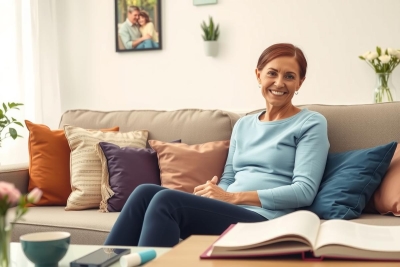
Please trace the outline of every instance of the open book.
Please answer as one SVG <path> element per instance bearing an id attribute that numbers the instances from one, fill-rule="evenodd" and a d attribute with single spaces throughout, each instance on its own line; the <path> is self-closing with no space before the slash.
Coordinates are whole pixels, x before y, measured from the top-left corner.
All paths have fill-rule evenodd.
<path id="1" fill-rule="evenodd" d="M 400 260 L 400 226 L 379 226 L 367 225 L 345 220 L 329 220 L 321 223 L 317 215 L 308 211 L 297 211 L 273 220 L 255 223 L 238 223 L 229 227 L 214 244 L 209 247 L 200 257 L 204 259 L 213 258 L 255 257 L 268 256 L 276 256 L 286 254 L 302 254 L 304 260 L 311 250 L 315 259 L 332 258 L 374 260 Z"/>

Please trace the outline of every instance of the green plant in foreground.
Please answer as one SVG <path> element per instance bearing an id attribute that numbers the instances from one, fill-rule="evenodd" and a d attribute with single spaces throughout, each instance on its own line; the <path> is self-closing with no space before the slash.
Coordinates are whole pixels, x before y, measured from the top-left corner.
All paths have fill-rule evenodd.
<path id="1" fill-rule="evenodd" d="M 203 35 L 202 36 L 204 41 L 215 41 L 218 39 L 219 35 L 219 24 L 215 25 L 215 24 L 212 17 L 210 15 L 209 17 L 209 21 L 208 26 L 205 21 L 202 22 L 201 27 L 203 31 Z"/>
<path id="2" fill-rule="evenodd" d="M 22 123 L 16 120 L 15 118 L 11 117 L 11 120 L 6 114 L 7 112 L 13 109 L 15 109 L 19 110 L 19 106 L 20 106 L 24 105 L 22 103 L 18 103 L 11 102 L 7 103 L 2 103 L 2 109 L 0 106 L 0 147 L 3 140 L 10 137 L 14 139 L 14 140 L 18 137 L 23 137 L 19 135 L 18 136 L 17 130 L 14 128 L 9 126 L 16 124 L 22 127 L 24 127 Z M 3 135 L 3 131 L 8 127 L 8 131 Z"/>

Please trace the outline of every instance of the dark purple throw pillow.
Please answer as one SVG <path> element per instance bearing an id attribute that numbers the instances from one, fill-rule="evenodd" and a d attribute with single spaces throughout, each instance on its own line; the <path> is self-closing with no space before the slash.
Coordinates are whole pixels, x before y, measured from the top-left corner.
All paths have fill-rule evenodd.
<path id="1" fill-rule="evenodd" d="M 152 148 L 146 148 L 120 147 L 117 145 L 105 142 L 100 142 L 99 144 L 107 161 L 109 176 L 109 184 L 111 189 L 114 193 L 107 201 L 107 210 L 110 212 L 118 212 L 122 209 L 130 194 L 138 185 L 147 183 L 160 185 L 160 170 L 159 170 L 157 154 Z M 180 143 L 182 140 L 177 140 L 173 143 Z"/>

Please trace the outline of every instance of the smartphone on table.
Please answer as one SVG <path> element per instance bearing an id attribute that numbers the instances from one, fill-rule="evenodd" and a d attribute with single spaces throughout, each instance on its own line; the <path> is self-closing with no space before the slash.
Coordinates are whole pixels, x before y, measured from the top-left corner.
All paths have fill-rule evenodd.
<path id="1" fill-rule="evenodd" d="M 70 262 L 70 267 L 104 267 L 108 266 L 117 261 L 124 255 L 131 253 L 130 249 L 107 248 L 101 248 L 82 257 Z"/>

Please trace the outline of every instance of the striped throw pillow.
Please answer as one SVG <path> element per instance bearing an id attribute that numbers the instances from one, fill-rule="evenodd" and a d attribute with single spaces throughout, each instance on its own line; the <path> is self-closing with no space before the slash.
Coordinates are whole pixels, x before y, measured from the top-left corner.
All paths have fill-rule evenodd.
<path id="1" fill-rule="evenodd" d="M 63 128 L 71 150 L 70 159 L 71 187 L 72 191 L 68 198 L 65 210 L 81 210 L 94 208 L 98 208 L 102 199 L 101 190 L 102 165 L 98 155 L 95 148 L 99 142 L 107 142 L 121 146 L 127 147 L 145 148 L 148 136 L 148 130 L 142 130 L 123 133 L 121 132 L 111 132 L 91 131 L 78 127 L 67 125 Z"/>

